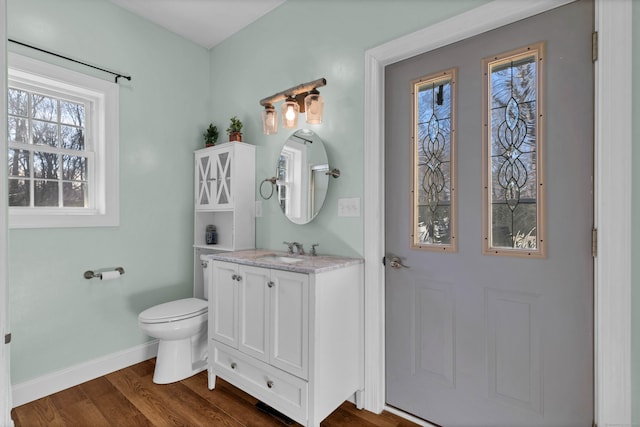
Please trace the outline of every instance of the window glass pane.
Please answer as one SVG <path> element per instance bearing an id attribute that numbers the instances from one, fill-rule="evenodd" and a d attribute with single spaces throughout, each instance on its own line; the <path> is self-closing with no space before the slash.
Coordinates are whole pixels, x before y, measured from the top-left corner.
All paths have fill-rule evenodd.
<path id="1" fill-rule="evenodd" d="M 57 147 L 57 141 L 58 137 L 57 132 L 57 126 L 56 124 L 34 120 L 32 123 L 33 144 L 47 145 L 53 147 Z"/>
<path id="2" fill-rule="evenodd" d="M 34 177 L 44 179 L 59 179 L 59 155 L 52 153 L 38 152 L 34 152 Z"/>
<path id="3" fill-rule="evenodd" d="M 8 116 L 8 124 L 7 128 L 8 132 L 8 142 L 29 143 L 28 119 L 20 117 L 12 116 Z"/>
<path id="4" fill-rule="evenodd" d="M 26 207 L 30 206 L 30 194 L 29 181 L 22 179 L 16 179 L 10 178 L 8 181 L 9 206 L 22 207 Z"/>
<path id="5" fill-rule="evenodd" d="M 62 158 L 63 165 L 62 172 L 62 179 L 70 181 L 86 181 L 87 177 L 87 158 L 78 156 L 63 155 Z"/>
<path id="6" fill-rule="evenodd" d="M 84 132 L 82 128 L 75 127 L 69 126 L 61 125 L 60 129 L 61 135 L 61 148 L 67 149 L 80 150 L 84 150 Z"/>
<path id="7" fill-rule="evenodd" d="M 12 88 L 8 88 L 8 113 L 12 115 L 27 117 L 28 115 L 28 93 L 24 91 L 18 89 Z"/>
<path id="8" fill-rule="evenodd" d="M 22 150 L 8 149 L 8 173 L 10 177 L 29 177 L 29 151 Z"/>
<path id="9" fill-rule="evenodd" d="M 32 94 L 32 117 L 36 119 L 40 119 L 50 121 L 57 121 L 58 119 L 57 99 L 38 94 Z"/>
<path id="10" fill-rule="evenodd" d="M 63 205 L 66 207 L 87 207 L 87 183 L 69 182 L 63 182 Z"/>
<path id="11" fill-rule="evenodd" d="M 58 207 L 58 190 L 59 186 L 57 181 L 50 181 L 34 180 L 34 202 L 35 206 L 40 207 Z"/>
<path id="12" fill-rule="evenodd" d="M 65 124 L 74 125 L 79 127 L 83 127 L 85 122 L 85 114 L 84 105 L 61 100 L 60 103 L 60 122 Z"/>
<path id="13" fill-rule="evenodd" d="M 412 247 L 420 249 L 454 250 L 455 229 L 454 210 L 455 201 L 454 190 L 453 144 L 454 88 L 455 69 L 431 75 L 414 82 L 413 112 L 414 116 L 413 142 L 412 223 L 413 230 Z"/>
<path id="14" fill-rule="evenodd" d="M 489 108 L 488 148 L 488 182 L 486 194 L 489 218 L 488 247 L 499 250 L 494 252 L 525 249 L 529 256 L 540 249 L 540 193 L 539 160 L 538 155 L 540 148 L 538 115 L 539 111 L 538 93 L 540 46 L 487 62 L 487 71 L 489 78 L 486 95 Z"/>

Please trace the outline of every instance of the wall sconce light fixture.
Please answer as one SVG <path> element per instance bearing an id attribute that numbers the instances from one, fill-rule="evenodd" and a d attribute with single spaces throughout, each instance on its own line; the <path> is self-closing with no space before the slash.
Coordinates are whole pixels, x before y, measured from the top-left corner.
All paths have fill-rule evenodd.
<path id="1" fill-rule="evenodd" d="M 276 109 L 271 105 L 267 105 L 262 113 L 263 133 L 266 134 L 276 134 L 278 130 L 278 115 Z"/>
<path id="2" fill-rule="evenodd" d="M 292 97 L 288 97 L 286 101 L 282 104 L 282 112 L 283 128 L 297 128 L 298 116 L 300 112 L 300 107 L 296 99 Z"/>
<path id="3" fill-rule="evenodd" d="M 319 124 L 322 122 L 323 108 L 323 100 L 317 88 L 326 85 L 326 79 L 322 78 L 310 82 L 298 85 L 261 100 L 260 103 L 264 108 L 262 115 L 263 130 L 264 134 L 276 134 L 278 129 L 277 118 L 277 112 L 273 104 L 286 99 L 282 106 L 282 126 L 285 128 L 297 128 L 298 114 L 306 112 L 306 122 L 310 124 Z"/>

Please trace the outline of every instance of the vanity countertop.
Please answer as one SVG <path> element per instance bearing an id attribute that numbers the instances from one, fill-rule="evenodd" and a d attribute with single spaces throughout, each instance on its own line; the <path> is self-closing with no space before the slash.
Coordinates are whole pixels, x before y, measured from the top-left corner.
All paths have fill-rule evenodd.
<path id="1" fill-rule="evenodd" d="M 319 273 L 342 268 L 363 263 L 364 259 L 337 256 L 319 255 L 315 256 L 307 255 L 293 255 L 285 252 L 263 249 L 237 251 L 205 255 L 209 259 L 230 262 L 245 265 L 283 270 L 302 273 Z M 278 261 L 278 257 L 290 259 L 301 259 L 292 263 Z"/>

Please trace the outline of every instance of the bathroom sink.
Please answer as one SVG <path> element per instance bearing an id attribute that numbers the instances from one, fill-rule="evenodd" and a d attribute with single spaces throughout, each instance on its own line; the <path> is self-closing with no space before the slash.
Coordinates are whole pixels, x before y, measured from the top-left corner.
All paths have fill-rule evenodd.
<path id="1" fill-rule="evenodd" d="M 264 261 L 281 263 L 290 264 L 298 263 L 303 261 L 303 259 L 299 258 L 292 257 L 284 255 L 268 254 L 257 258 L 257 260 L 261 260 Z"/>

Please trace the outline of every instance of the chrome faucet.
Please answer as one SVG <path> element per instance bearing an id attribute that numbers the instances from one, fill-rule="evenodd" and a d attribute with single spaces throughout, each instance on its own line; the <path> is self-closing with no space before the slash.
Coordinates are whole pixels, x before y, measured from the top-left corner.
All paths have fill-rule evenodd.
<path id="1" fill-rule="evenodd" d="M 287 245 L 289 254 L 293 254 L 293 246 L 298 244 L 295 242 L 288 242 L 284 241 L 283 244 Z"/>
<path id="2" fill-rule="evenodd" d="M 294 245 L 297 249 L 297 254 L 300 255 L 305 255 L 304 249 L 303 248 L 303 244 L 298 242 L 293 242 L 293 247 Z"/>
<path id="3" fill-rule="evenodd" d="M 312 243 L 311 256 L 317 256 L 316 247 L 319 246 L 319 243 L 314 243 L 313 245 Z"/>

